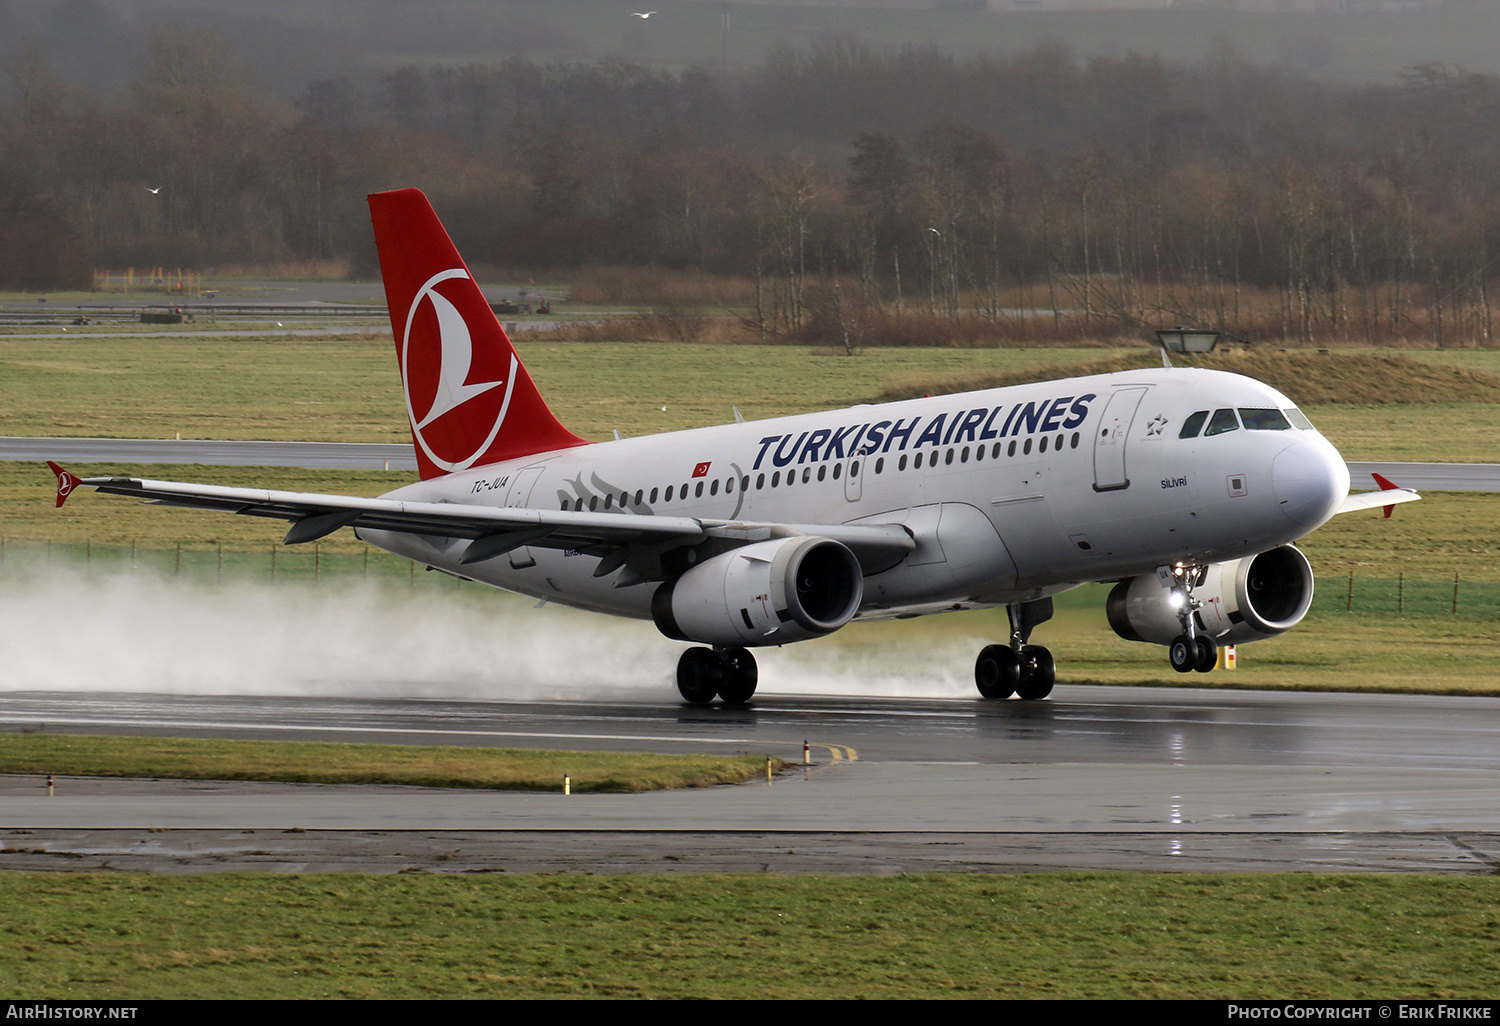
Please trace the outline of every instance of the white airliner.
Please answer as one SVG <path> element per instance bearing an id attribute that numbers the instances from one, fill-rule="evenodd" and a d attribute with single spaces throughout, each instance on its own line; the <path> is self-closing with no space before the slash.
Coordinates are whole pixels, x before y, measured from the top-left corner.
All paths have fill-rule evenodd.
<path id="1" fill-rule="evenodd" d="M 286 544 L 310 542 L 347 526 L 369 543 L 450 574 L 575 607 L 654 621 L 668 638 L 698 643 L 681 654 L 676 684 L 689 703 L 746 703 L 758 684 L 752 648 L 825 637 L 849 622 L 1005 605 L 1012 636 L 978 653 L 975 682 L 984 698 L 1044 698 L 1056 676 L 1051 653 L 1029 641 L 1033 627 L 1051 617 L 1053 595 L 1087 582 L 1118 582 L 1107 600 L 1109 622 L 1125 638 L 1167 645 L 1177 671 L 1212 670 L 1218 645 L 1268 638 L 1294 627 L 1309 609 L 1314 583 L 1308 560 L 1292 544 L 1338 513 L 1418 499 L 1380 478 L 1381 490 L 1351 494 L 1343 458 L 1286 396 L 1255 380 L 1219 371 L 1162 367 L 589 444 L 554 418 L 424 195 L 410 189 L 371 195 L 370 204 L 421 480 L 376 499 L 111 477 L 78 479 L 55 464 L 59 505 L 78 484 L 171 505 L 291 520 Z"/>

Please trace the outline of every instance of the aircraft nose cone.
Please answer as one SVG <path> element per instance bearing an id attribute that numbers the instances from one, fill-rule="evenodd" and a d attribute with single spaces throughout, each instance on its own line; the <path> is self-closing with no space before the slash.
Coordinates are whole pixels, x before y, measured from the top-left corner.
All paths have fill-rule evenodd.
<path id="1" fill-rule="evenodd" d="M 1348 493 L 1349 481 L 1347 467 L 1335 448 L 1320 439 L 1304 439 L 1287 448 L 1275 457 L 1272 468 L 1274 490 L 1283 514 L 1304 531 L 1309 532 L 1320 526 L 1332 516 Z"/>

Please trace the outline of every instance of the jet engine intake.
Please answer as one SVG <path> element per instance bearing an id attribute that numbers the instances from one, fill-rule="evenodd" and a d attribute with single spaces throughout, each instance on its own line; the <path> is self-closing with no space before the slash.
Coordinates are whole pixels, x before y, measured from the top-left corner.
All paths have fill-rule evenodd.
<path id="1" fill-rule="evenodd" d="M 1195 627 L 1220 644 L 1241 644 L 1281 634 L 1301 622 L 1311 605 L 1314 585 L 1310 562 L 1294 545 L 1284 545 L 1249 557 L 1208 566 L 1202 582 L 1193 589 L 1193 597 L 1201 604 L 1195 615 Z M 1111 628 L 1124 639 L 1166 645 L 1183 633 L 1176 603 L 1181 600 L 1153 574 L 1121 580 L 1112 590 L 1105 606 Z"/>
<path id="2" fill-rule="evenodd" d="M 659 630 L 669 638 L 730 647 L 778 645 L 825 635 L 843 627 L 857 611 L 863 598 L 863 576 L 858 560 L 846 546 L 833 540 L 808 535 L 752 543 L 714 557 L 659 587 L 652 598 L 652 616 Z"/>

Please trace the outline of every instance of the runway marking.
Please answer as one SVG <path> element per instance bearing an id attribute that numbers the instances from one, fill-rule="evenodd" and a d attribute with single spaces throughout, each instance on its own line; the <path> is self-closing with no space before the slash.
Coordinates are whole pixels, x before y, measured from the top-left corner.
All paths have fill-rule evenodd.
<path id="1" fill-rule="evenodd" d="M 811 746 L 826 748 L 830 754 L 830 765 L 837 765 L 842 759 L 851 763 L 858 760 L 857 752 L 853 747 L 817 742 L 809 742 Z"/>

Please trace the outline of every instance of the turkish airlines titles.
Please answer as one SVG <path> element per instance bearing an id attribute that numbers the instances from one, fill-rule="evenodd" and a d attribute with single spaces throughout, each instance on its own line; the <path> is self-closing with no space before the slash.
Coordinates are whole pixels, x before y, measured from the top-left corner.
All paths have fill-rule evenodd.
<path id="1" fill-rule="evenodd" d="M 1073 429 L 1083 423 L 1089 411 L 1088 404 L 1098 396 L 1089 394 L 1015 404 L 996 428 L 1005 405 L 958 411 L 954 414 L 940 413 L 928 420 L 919 435 L 916 430 L 923 425 L 923 416 L 835 428 L 819 428 L 794 435 L 774 435 L 763 438 L 752 470 L 759 470 L 768 456 L 775 467 L 889 452 L 894 445 L 900 452 L 929 445 L 938 446 Z"/>

